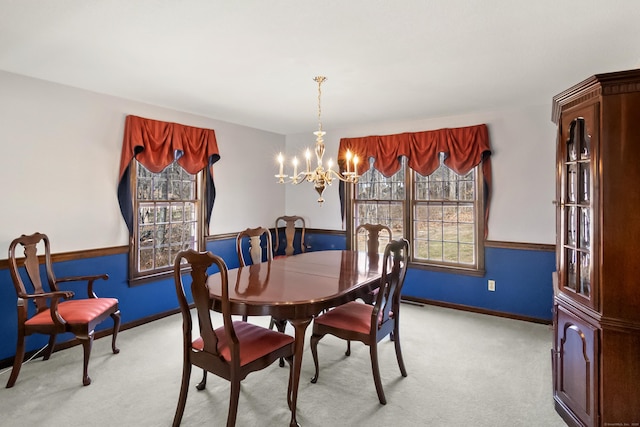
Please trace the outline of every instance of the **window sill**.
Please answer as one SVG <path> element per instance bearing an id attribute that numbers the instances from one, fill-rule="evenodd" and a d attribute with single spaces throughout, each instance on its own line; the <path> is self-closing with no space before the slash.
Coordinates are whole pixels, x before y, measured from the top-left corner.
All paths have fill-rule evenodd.
<path id="1" fill-rule="evenodd" d="M 170 279 L 173 278 L 173 269 L 169 270 L 161 271 L 129 278 L 129 287 L 132 288 L 138 286 L 145 285 L 148 283 L 156 282 L 160 280 Z"/>

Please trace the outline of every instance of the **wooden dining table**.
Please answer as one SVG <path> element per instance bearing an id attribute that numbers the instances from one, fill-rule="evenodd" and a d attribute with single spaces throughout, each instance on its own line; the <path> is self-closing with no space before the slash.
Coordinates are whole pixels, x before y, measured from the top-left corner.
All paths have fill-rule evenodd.
<path id="1" fill-rule="evenodd" d="M 297 426 L 296 411 L 297 394 L 301 370 L 305 336 L 305 332 L 313 317 L 322 311 L 362 297 L 378 286 L 382 270 L 382 257 L 378 255 L 369 255 L 365 252 L 342 250 L 310 252 L 276 259 L 228 271 L 229 295 L 232 314 L 238 315 L 257 316 L 268 315 L 277 320 L 290 322 L 295 332 L 295 352 L 293 362 L 293 381 L 288 400 L 292 414 L 290 426 Z M 220 303 L 221 291 L 220 274 L 211 274 L 208 279 L 207 283 L 212 301 L 212 310 L 221 311 Z"/>

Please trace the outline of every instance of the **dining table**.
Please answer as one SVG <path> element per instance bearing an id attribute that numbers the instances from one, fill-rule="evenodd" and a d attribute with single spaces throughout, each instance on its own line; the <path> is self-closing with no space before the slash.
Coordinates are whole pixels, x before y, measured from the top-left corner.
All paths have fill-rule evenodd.
<path id="1" fill-rule="evenodd" d="M 290 426 L 299 426 L 296 417 L 297 396 L 301 370 L 306 329 L 316 315 L 323 311 L 363 297 L 379 286 L 382 269 L 382 255 L 348 250 L 328 250 L 307 252 L 296 255 L 281 257 L 265 262 L 228 270 L 228 293 L 232 315 L 269 316 L 280 322 L 288 321 L 294 328 L 295 350 L 293 360 L 293 380 L 287 399 L 291 412 Z M 221 286 L 220 273 L 209 275 L 207 281 L 213 310 L 220 311 Z"/>

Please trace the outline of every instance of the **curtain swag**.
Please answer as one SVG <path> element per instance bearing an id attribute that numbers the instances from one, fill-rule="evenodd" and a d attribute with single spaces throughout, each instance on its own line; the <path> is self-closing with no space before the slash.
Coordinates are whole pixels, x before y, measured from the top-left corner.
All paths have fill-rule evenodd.
<path id="1" fill-rule="evenodd" d="M 152 172 L 159 173 L 176 160 L 181 167 L 190 174 L 195 174 L 202 170 L 205 170 L 205 186 L 206 224 L 209 223 L 215 197 L 215 187 L 213 179 L 213 166 L 220 158 L 214 130 L 194 127 L 179 124 L 148 119 L 136 116 L 130 115 L 126 117 L 119 173 L 118 196 L 121 211 L 131 235 L 133 234 L 133 212 L 131 188 L 131 160 L 134 158 Z"/>
<path id="2" fill-rule="evenodd" d="M 490 159 L 491 151 L 486 123 L 473 126 L 457 128 L 446 128 L 437 130 L 379 136 L 372 136 L 341 139 L 338 152 L 338 162 L 341 172 L 344 170 L 347 149 L 361 160 L 358 165 L 358 173 L 362 174 L 370 168 L 369 158 L 375 158 L 373 167 L 388 178 L 400 170 L 401 166 L 400 158 L 405 155 L 410 168 L 424 176 L 432 174 L 439 166 L 439 153 L 445 153 L 444 164 L 458 174 L 464 175 L 482 162 L 485 190 L 485 237 L 488 230 L 488 221 L 491 184 L 491 164 Z M 340 191 L 341 199 L 344 191 Z"/>

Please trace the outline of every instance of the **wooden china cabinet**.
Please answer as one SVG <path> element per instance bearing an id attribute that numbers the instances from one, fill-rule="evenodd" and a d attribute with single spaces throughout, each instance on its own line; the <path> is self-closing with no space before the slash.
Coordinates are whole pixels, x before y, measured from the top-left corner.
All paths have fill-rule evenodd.
<path id="1" fill-rule="evenodd" d="M 557 155 L 557 245 L 558 290 L 554 306 L 553 388 L 556 410 L 570 426 L 640 426 L 640 69 L 593 76 L 553 97 L 553 120 L 558 126 Z"/>

